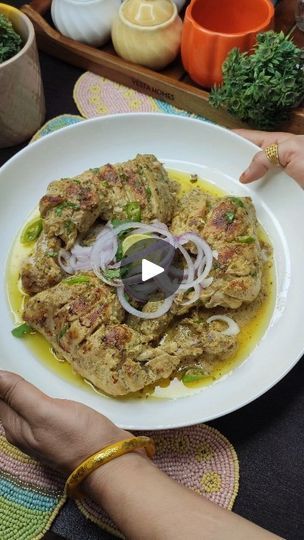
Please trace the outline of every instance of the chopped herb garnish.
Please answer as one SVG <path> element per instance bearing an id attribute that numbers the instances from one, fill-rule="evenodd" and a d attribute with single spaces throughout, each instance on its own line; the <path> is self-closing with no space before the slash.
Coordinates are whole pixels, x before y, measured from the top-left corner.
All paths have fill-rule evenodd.
<path id="1" fill-rule="evenodd" d="M 65 203 L 62 203 L 58 205 L 55 209 L 55 213 L 59 218 L 62 214 L 62 212 L 65 207 Z"/>
<path id="2" fill-rule="evenodd" d="M 141 208 L 139 203 L 137 202 L 131 202 L 127 204 L 124 209 L 126 212 L 128 219 L 135 222 L 141 221 Z"/>
<path id="3" fill-rule="evenodd" d="M 230 200 L 235 204 L 240 207 L 244 207 L 244 204 L 241 198 L 237 197 L 229 197 Z"/>
<path id="4" fill-rule="evenodd" d="M 192 183 L 196 183 L 198 180 L 198 175 L 196 174 L 192 174 L 190 177 L 190 182 Z"/>
<path id="5" fill-rule="evenodd" d="M 255 242 L 256 241 L 254 237 L 250 236 L 240 236 L 237 238 L 238 242 L 243 243 L 250 244 Z"/>
<path id="6" fill-rule="evenodd" d="M 188 383 L 195 382 L 203 379 L 206 375 L 203 371 L 198 369 L 197 370 L 191 369 L 193 370 L 189 370 L 183 375 L 182 380 L 182 382 L 187 384 Z"/>
<path id="7" fill-rule="evenodd" d="M 229 212 L 226 212 L 225 217 L 226 221 L 230 224 L 234 221 L 235 217 L 235 213 L 231 211 L 227 211 Z"/>
<path id="8" fill-rule="evenodd" d="M 78 210 L 80 209 L 80 205 L 72 202 L 70 201 L 66 201 L 56 206 L 55 211 L 56 215 L 60 217 L 62 214 L 63 209 L 68 208 L 72 208 L 76 210 Z"/>
<path id="9" fill-rule="evenodd" d="M 146 190 L 147 200 L 150 201 L 152 194 L 151 188 L 149 187 L 147 187 Z"/>
<path id="10" fill-rule="evenodd" d="M 56 251 L 49 251 L 45 254 L 49 257 L 56 258 L 58 256 L 58 252 Z"/>
<path id="11" fill-rule="evenodd" d="M 21 338 L 33 332 L 33 329 L 26 323 L 24 323 L 19 326 L 13 329 L 11 332 L 14 337 Z"/>
<path id="12" fill-rule="evenodd" d="M 126 220 L 122 220 L 114 218 L 114 219 L 111 220 L 111 225 L 112 223 L 113 228 L 115 228 L 123 224 L 128 223 L 128 221 Z"/>
<path id="13" fill-rule="evenodd" d="M 64 325 L 60 332 L 59 332 L 58 336 L 58 340 L 60 340 L 65 335 L 69 328 L 69 325 Z"/>
<path id="14" fill-rule="evenodd" d="M 115 257 L 116 261 L 120 261 L 123 257 L 123 252 L 122 241 L 123 240 L 119 239 L 117 252 L 116 253 Z"/>
<path id="15" fill-rule="evenodd" d="M 108 279 L 111 279 L 120 278 L 121 273 L 120 270 L 121 269 L 108 269 L 104 272 L 104 276 Z"/>
<path id="16" fill-rule="evenodd" d="M 67 233 L 73 232 L 72 231 L 74 227 L 74 223 L 70 220 L 68 220 L 64 222 L 64 226 L 67 231 Z"/>
<path id="17" fill-rule="evenodd" d="M 30 243 L 36 240 L 37 240 L 41 233 L 43 228 L 43 222 L 41 218 L 38 218 L 29 223 L 25 228 L 21 235 L 21 243 L 24 244 Z"/>
<path id="18" fill-rule="evenodd" d="M 86 283 L 90 282 L 90 277 L 85 275 L 78 275 L 74 276 L 64 279 L 63 282 L 69 285 L 80 284 Z"/>
<path id="19" fill-rule="evenodd" d="M 90 168 L 90 171 L 94 173 L 95 174 L 99 173 L 100 171 L 101 170 L 97 167 L 95 168 Z"/>

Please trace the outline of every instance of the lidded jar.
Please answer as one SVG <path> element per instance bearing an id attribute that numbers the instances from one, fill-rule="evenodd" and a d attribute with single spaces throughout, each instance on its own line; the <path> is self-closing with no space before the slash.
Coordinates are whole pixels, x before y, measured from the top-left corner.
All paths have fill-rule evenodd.
<path id="1" fill-rule="evenodd" d="M 182 22 L 178 14 L 176 4 L 171 0 L 125 0 L 122 4 L 112 26 L 112 40 L 116 53 L 123 58 L 131 62 L 155 69 L 161 69 L 173 61 L 179 52 L 181 39 L 182 26 Z"/>
<path id="2" fill-rule="evenodd" d="M 121 0 L 52 0 L 51 14 L 55 27 L 65 36 L 81 42 L 87 44 L 97 47 L 101 46 L 109 40 L 111 33 L 112 22 L 118 11 L 121 4 Z"/>

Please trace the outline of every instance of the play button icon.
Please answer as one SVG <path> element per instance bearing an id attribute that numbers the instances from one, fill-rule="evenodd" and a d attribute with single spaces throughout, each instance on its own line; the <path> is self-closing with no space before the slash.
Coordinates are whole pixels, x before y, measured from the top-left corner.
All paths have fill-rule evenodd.
<path id="1" fill-rule="evenodd" d="M 150 280 L 150 279 L 159 275 L 164 272 L 164 268 L 146 259 L 142 259 L 142 281 L 144 282 Z"/>
<path id="2" fill-rule="evenodd" d="M 157 237 L 147 236 L 146 238 L 133 243 L 128 236 L 130 246 L 125 252 L 120 262 L 120 276 L 123 283 L 126 295 L 140 303 L 168 298 L 176 292 L 184 278 L 183 261 L 180 251 L 173 246 L 168 240 Z"/>

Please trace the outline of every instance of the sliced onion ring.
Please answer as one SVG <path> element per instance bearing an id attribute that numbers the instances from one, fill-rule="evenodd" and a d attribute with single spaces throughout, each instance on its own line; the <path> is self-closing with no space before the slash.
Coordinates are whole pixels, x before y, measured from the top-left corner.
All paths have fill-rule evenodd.
<path id="1" fill-rule="evenodd" d="M 223 335 L 232 336 L 237 335 L 240 331 L 239 325 L 231 318 L 225 315 L 214 315 L 216 316 L 212 316 L 207 319 L 207 323 L 211 323 L 213 321 L 218 321 L 216 320 L 222 321 L 227 323 L 228 327 L 227 329 L 221 332 Z"/>
<path id="2" fill-rule="evenodd" d="M 129 313 L 139 318 L 148 320 L 149 319 L 154 319 L 158 318 L 168 312 L 172 305 L 173 301 L 174 295 L 171 296 L 164 300 L 162 304 L 159 309 L 153 312 L 143 312 L 135 308 L 129 303 L 125 297 L 124 288 L 119 286 L 117 289 L 117 295 L 120 302 L 123 308 Z"/>

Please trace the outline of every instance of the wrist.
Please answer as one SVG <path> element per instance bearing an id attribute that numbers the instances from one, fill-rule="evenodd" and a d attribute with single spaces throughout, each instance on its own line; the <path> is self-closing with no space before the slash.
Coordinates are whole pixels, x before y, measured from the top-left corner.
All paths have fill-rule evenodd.
<path id="1" fill-rule="evenodd" d="M 121 488 L 128 488 L 132 483 L 132 479 L 137 472 L 148 467 L 154 466 L 146 455 L 144 450 L 136 450 L 116 458 L 91 473 L 81 484 L 81 488 L 84 493 L 92 498 L 97 497 L 99 502 L 106 504 L 107 499 L 111 496 L 115 496 L 115 492 Z"/>
<path id="2" fill-rule="evenodd" d="M 131 433 L 119 428 L 114 427 L 116 429 L 109 433 L 107 437 L 103 434 L 93 439 L 95 440 L 83 440 L 80 448 L 74 454 L 67 465 L 66 470 L 69 475 L 84 461 L 97 452 L 110 445 L 128 438 L 132 437 Z"/>

